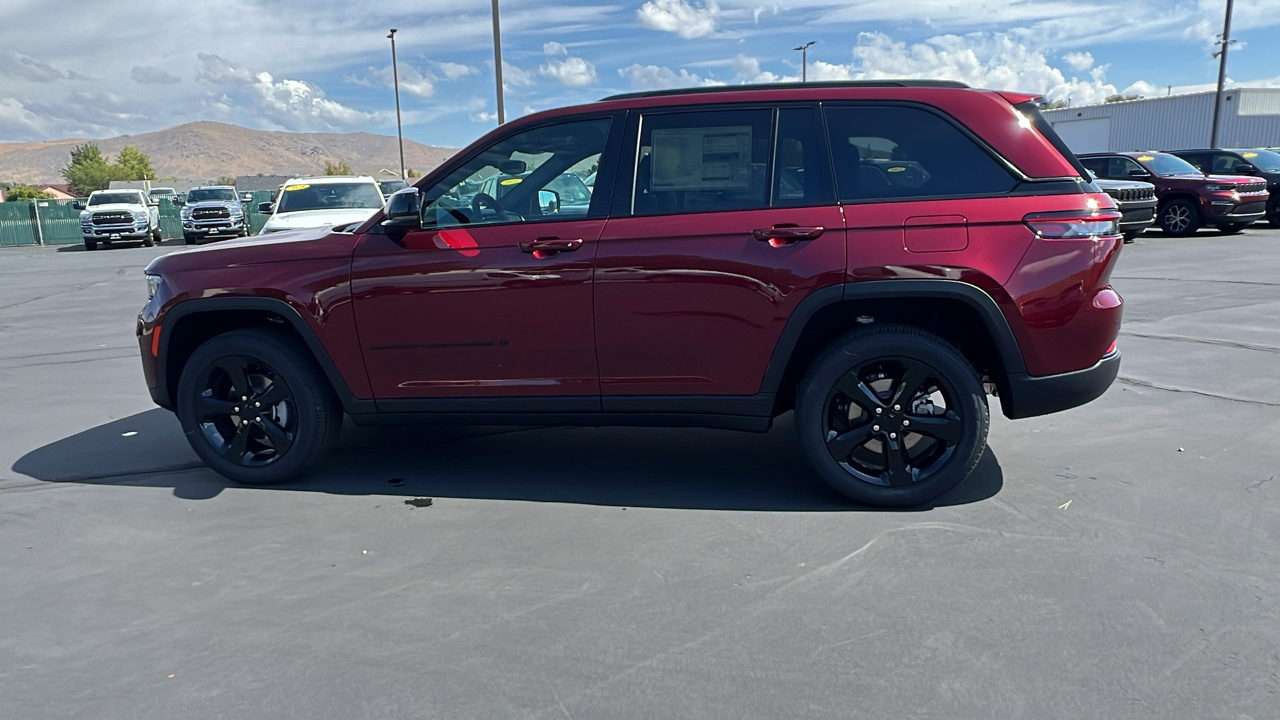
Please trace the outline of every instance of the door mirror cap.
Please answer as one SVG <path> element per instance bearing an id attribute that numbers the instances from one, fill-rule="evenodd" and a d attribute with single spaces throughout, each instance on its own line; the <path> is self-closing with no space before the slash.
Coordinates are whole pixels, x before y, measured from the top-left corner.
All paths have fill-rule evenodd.
<path id="1" fill-rule="evenodd" d="M 253 198 L 253 194 L 248 192 L 244 192 L 239 195 L 240 202 L 243 204 L 248 204 L 252 202 Z"/>
<path id="2" fill-rule="evenodd" d="M 176 207 L 182 207 L 186 205 L 185 200 L 178 198 L 174 198 L 171 203 Z"/>
<path id="3" fill-rule="evenodd" d="M 417 188 L 408 188 L 392 194 L 387 201 L 385 208 L 385 217 L 381 225 L 388 235 L 397 240 L 409 231 L 421 229 L 421 196 Z"/>
<path id="4" fill-rule="evenodd" d="M 1246 163 L 1236 164 L 1233 172 L 1244 175 L 1252 175 L 1256 173 L 1256 169 L 1251 165 Z"/>
<path id="5" fill-rule="evenodd" d="M 542 214 L 553 214 L 559 212 L 561 205 L 561 201 L 559 193 L 555 191 L 543 189 L 538 191 L 538 202 Z"/>
<path id="6" fill-rule="evenodd" d="M 85 200 L 81 199 L 77 199 L 73 201 L 72 206 L 75 209 L 79 210 L 83 210 L 86 208 L 86 204 Z"/>
<path id="7" fill-rule="evenodd" d="M 1149 177 L 1150 173 L 1144 170 L 1140 169 L 1130 169 L 1128 173 L 1129 177 Z"/>
<path id="8" fill-rule="evenodd" d="M 259 213 L 270 214 L 273 212 L 273 203 L 269 202 L 263 202 L 258 204 L 257 208 Z"/>

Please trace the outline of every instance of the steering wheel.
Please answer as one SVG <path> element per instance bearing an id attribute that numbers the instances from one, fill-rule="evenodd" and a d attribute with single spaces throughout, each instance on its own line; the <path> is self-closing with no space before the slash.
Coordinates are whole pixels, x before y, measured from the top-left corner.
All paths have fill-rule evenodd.
<path id="1" fill-rule="evenodd" d="M 504 209 L 497 200 L 487 193 L 480 192 L 473 196 L 471 203 L 471 207 L 478 221 L 483 218 L 483 209 L 486 205 L 493 210 L 499 216 L 504 220 L 524 220 L 522 216 Z"/>

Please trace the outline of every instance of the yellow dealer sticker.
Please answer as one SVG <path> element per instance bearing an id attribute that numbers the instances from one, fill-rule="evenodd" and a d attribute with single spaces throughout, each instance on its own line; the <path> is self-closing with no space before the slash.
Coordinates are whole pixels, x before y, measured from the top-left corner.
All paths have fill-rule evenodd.
<path id="1" fill-rule="evenodd" d="M 1258 157 L 1258 153 L 1254 152 L 1247 152 L 1242 154 L 1246 158 L 1254 158 Z"/>
<path id="2" fill-rule="evenodd" d="M 1144 162 L 1149 162 L 1155 160 L 1154 156 L 1149 155 L 1139 156 L 1138 160 Z"/>
<path id="3" fill-rule="evenodd" d="M 900 166 L 889 167 L 887 171 L 891 173 L 904 172 L 907 168 Z"/>
<path id="4" fill-rule="evenodd" d="M 296 185 L 291 185 L 284 188 L 285 191 L 288 192 L 296 191 L 306 189 L 311 186 L 308 184 L 294 184 Z"/>
<path id="5" fill-rule="evenodd" d="M 522 182 L 522 178 L 512 178 L 505 180 L 501 181 L 500 184 L 504 186 L 508 186 L 518 184 Z"/>

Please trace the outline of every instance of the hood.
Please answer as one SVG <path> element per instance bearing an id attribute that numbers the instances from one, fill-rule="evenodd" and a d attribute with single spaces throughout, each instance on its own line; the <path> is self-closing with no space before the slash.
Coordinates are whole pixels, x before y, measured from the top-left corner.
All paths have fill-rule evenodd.
<path id="1" fill-rule="evenodd" d="M 1094 181 L 1101 189 L 1105 190 L 1114 189 L 1118 190 L 1127 189 L 1135 189 L 1139 190 L 1149 188 L 1154 189 L 1154 185 L 1150 183 L 1142 181 L 1118 180 L 1098 179 Z"/>
<path id="2" fill-rule="evenodd" d="M 348 259 L 359 236 L 350 234 L 332 233 L 327 226 L 272 234 L 268 236 L 252 236 L 192 247 L 167 254 L 153 260 L 147 267 L 147 272 L 163 274 L 192 270 L 203 271 L 212 269 L 300 260 L 313 260 L 334 257 Z"/>
<path id="3" fill-rule="evenodd" d="M 212 200 L 208 201 L 202 201 L 194 203 L 187 203 L 182 209 L 211 208 L 224 207 L 233 208 L 237 208 L 242 205 L 237 201 L 223 200 Z"/>
<path id="4" fill-rule="evenodd" d="M 343 208 L 339 209 L 315 210 L 279 213 L 269 218 L 264 227 L 265 230 L 277 230 L 311 228 L 361 222 L 365 221 L 374 214 L 379 212 L 380 208 Z"/>
<path id="5" fill-rule="evenodd" d="M 102 204 L 86 207 L 86 211 L 91 213 L 96 212 L 121 212 L 119 211 L 132 212 L 142 210 L 147 210 L 146 206 L 140 204 L 116 203 L 111 204 Z"/>
<path id="6" fill-rule="evenodd" d="M 1263 178 L 1247 176 L 1211 175 L 1207 175 L 1206 180 L 1216 183 L 1229 183 L 1238 185 L 1253 184 L 1265 184 L 1266 180 Z"/>

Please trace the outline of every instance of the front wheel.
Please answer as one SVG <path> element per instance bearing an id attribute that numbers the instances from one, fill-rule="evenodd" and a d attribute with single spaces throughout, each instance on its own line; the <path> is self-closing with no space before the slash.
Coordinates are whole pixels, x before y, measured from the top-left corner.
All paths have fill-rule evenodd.
<path id="1" fill-rule="evenodd" d="M 905 507 L 930 502 L 961 483 L 975 468 L 985 448 L 989 422 L 985 393 L 975 370 L 957 350 L 935 335 L 907 326 L 883 325 L 851 332 L 832 343 L 809 368 L 797 391 L 796 424 L 804 454 L 820 476 L 838 491 L 856 502 L 872 506 Z"/>
<path id="2" fill-rule="evenodd" d="M 1244 230 L 1250 223 L 1229 223 L 1218 226 L 1218 229 L 1221 234 L 1226 235 L 1230 235 L 1237 234 Z"/>
<path id="3" fill-rule="evenodd" d="M 1173 200 L 1164 206 L 1159 213 L 1158 222 L 1164 232 L 1171 235 L 1181 237 L 1193 235 L 1200 228 L 1199 210 L 1190 200 Z"/>
<path id="4" fill-rule="evenodd" d="M 219 335 L 200 346 L 186 363 L 177 388 L 176 411 L 187 439 L 198 456 L 215 471 L 239 483 L 268 484 L 288 480 L 304 472 L 328 451 L 337 440 L 342 420 L 342 407 L 311 357 L 292 339 L 269 330 L 245 329 Z"/>
<path id="5" fill-rule="evenodd" d="M 97 241 L 88 237 L 83 238 L 84 244 L 87 251 L 96 251 L 98 247 Z"/>
<path id="6" fill-rule="evenodd" d="M 1272 227 L 1280 227 L 1280 198 L 1273 196 L 1266 210 L 1266 216 L 1269 223 Z"/>

